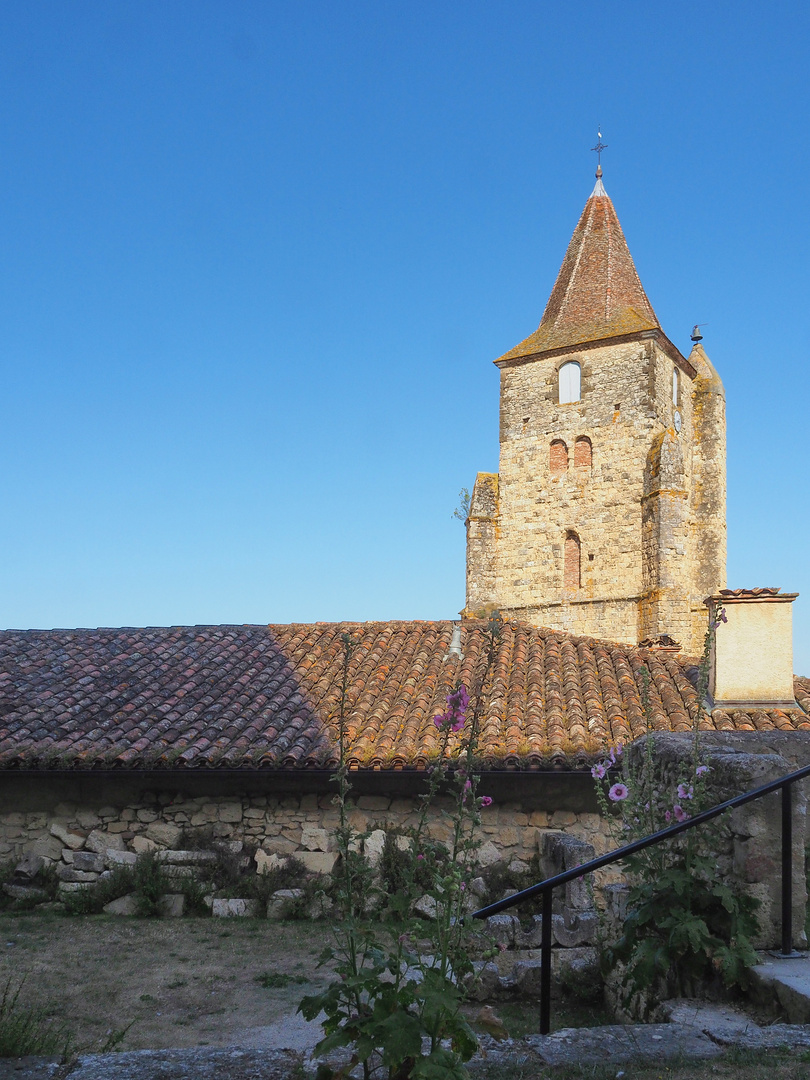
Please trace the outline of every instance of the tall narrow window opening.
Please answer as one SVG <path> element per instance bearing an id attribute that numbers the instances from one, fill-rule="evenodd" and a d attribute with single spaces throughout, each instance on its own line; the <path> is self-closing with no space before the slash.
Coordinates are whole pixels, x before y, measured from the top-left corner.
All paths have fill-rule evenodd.
<path id="1" fill-rule="evenodd" d="M 551 475 L 560 475 L 567 471 L 569 462 L 568 449 L 565 442 L 561 440 L 553 440 L 550 445 L 550 455 L 549 462 Z"/>
<path id="2" fill-rule="evenodd" d="M 573 592 L 580 588 L 581 578 L 581 547 L 579 538 L 575 531 L 567 531 L 564 548 L 564 591 Z"/>
<path id="3" fill-rule="evenodd" d="M 672 400 L 674 405 L 677 406 L 679 402 L 679 372 L 677 368 L 673 368 L 672 395 Z"/>
<path id="4" fill-rule="evenodd" d="M 575 440 L 574 455 L 574 463 L 576 467 L 590 468 L 592 465 L 592 445 L 589 437 L 580 436 Z"/>
<path id="5" fill-rule="evenodd" d="M 581 369 L 578 362 L 568 362 L 560 367 L 558 374 L 559 382 L 559 404 L 574 403 L 581 400 Z"/>

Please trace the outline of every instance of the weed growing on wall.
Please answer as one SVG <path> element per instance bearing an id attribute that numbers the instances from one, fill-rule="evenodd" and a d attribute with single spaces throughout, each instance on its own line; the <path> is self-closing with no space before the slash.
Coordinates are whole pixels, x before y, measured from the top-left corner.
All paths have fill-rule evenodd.
<path id="1" fill-rule="evenodd" d="M 337 773 L 339 823 L 335 839 L 339 856 L 334 889 L 338 919 L 335 944 L 323 953 L 320 962 L 332 965 L 338 976 L 323 992 L 303 998 L 298 1008 L 308 1020 L 324 1012 L 324 1037 L 316 1049 L 321 1055 L 340 1048 L 350 1049 L 352 1068 L 360 1064 L 364 1078 L 382 1074 L 391 1080 L 464 1078 L 467 1074 L 464 1065 L 477 1048 L 477 1041 L 461 1011 L 465 980 L 473 974 L 463 917 L 468 909 L 468 886 L 474 871 L 480 807 L 492 801 L 478 795 L 478 776 L 475 762 L 480 707 L 501 628 L 497 617 L 490 621 L 488 653 L 473 711 L 465 685 L 460 684 L 447 696 L 446 711 L 434 718 L 439 741 L 416 827 L 386 841 L 381 870 L 373 869 L 361 854 L 365 835 L 354 831 L 348 817 L 350 786 L 345 753 L 346 714 L 350 666 L 355 644 L 349 635 L 343 635 L 344 655 L 338 717 L 340 762 Z M 452 810 L 444 813 L 445 844 L 432 838 L 430 826 L 438 815 L 435 806 L 438 795 L 451 798 Z M 385 922 L 374 916 L 385 906 L 389 920 Z"/>
<path id="2" fill-rule="evenodd" d="M 618 962 L 623 966 L 622 1003 L 627 1010 L 646 1017 L 662 997 L 693 995 L 719 981 L 728 986 L 745 985 L 747 969 L 758 961 L 750 941 L 758 929 L 755 914 L 757 902 L 718 877 L 717 864 L 723 825 L 717 820 L 640 851 L 626 860 L 630 889 L 627 913 L 619 940 L 603 952 L 608 970 Z M 644 665 L 639 672 L 642 702 L 648 730 L 641 746 L 627 755 L 620 744 L 592 769 L 602 814 L 611 827 L 618 847 L 690 818 L 718 802 L 711 790 L 711 769 L 701 750 L 700 729 L 714 635 L 726 616 L 722 609 L 711 615 L 698 676 L 698 703 L 694 721 L 691 753 L 676 775 L 655 757 L 650 701 L 650 670 Z"/>

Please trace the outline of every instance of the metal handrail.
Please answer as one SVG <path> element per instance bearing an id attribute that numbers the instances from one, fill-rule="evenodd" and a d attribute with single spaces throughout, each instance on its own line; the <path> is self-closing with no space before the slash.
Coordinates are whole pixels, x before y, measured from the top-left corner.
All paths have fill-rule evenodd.
<path id="1" fill-rule="evenodd" d="M 777 790 L 781 790 L 782 903 L 782 956 L 793 956 L 792 907 L 792 784 L 810 775 L 810 765 L 730 799 L 681 822 L 565 871 L 472 913 L 473 918 L 486 918 L 521 903 L 542 894 L 540 1017 L 540 1034 L 549 1034 L 550 1024 L 551 945 L 552 899 L 553 889 L 601 868 L 698 826 L 734 808 L 756 800 Z"/>

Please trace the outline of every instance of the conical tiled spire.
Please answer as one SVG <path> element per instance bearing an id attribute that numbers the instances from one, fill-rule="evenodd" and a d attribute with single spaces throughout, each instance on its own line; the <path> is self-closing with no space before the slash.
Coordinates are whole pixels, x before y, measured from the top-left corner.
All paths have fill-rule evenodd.
<path id="1" fill-rule="evenodd" d="M 570 242 L 558 276 L 537 331 L 499 359 L 510 360 L 548 351 L 572 347 L 594 341 L 660 328 L 657 318 L 641 284 L 612 203 L 599 177 Z"/>

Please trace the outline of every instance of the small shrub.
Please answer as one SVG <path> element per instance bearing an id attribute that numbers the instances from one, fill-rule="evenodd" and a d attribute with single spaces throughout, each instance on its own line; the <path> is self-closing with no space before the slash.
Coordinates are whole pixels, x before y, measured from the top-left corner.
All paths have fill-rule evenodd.
<path id="1" fill-rule="evenodd" d="M 149 917 L 158 915 L 160 911 L 160 901 L 163 895 L 174 890 L 174 882 L 169 878 L 155 851 L 150 851 L 139 856 L 135 864 L 133 872 L 133 880 L 136 896 L 138 915 Z"/>
<path id="2" fill-rule="evenodd" d="M 109 877 L 102 878 L 87 888 L 59 895 L 69 915 L 99 914 L 108 903 L 136 890 L 134 869 L 130 866 L 123 865 L 114 867 Z"/>

